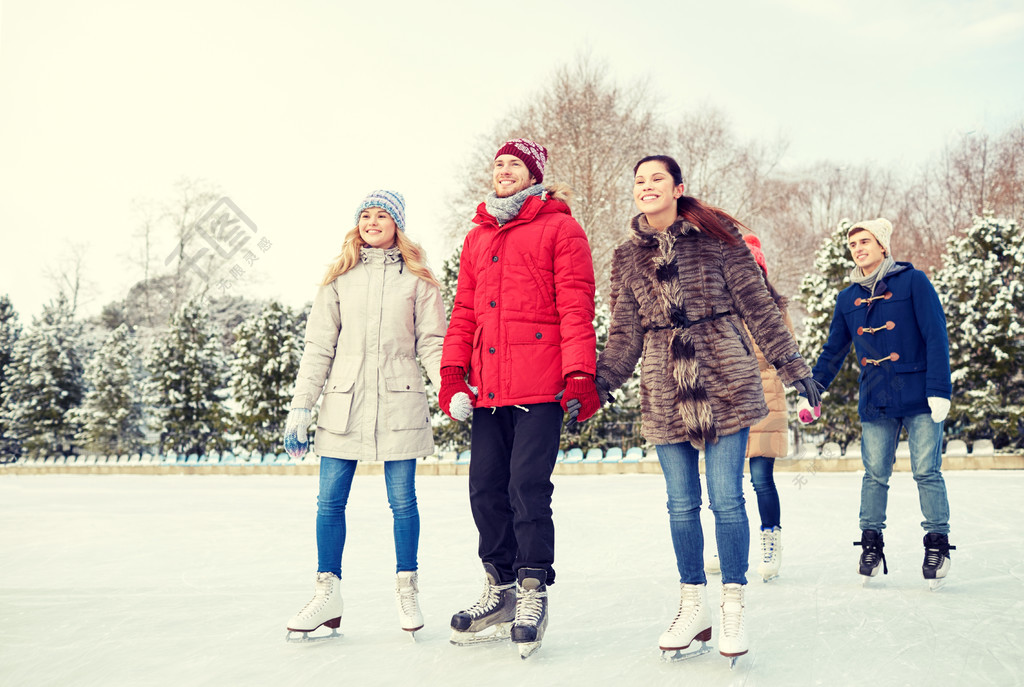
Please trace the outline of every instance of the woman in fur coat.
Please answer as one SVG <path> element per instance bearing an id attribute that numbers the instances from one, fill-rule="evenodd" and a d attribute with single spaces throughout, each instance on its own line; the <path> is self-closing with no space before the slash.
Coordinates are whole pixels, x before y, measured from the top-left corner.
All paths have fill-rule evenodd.
<path id="1" fill-rule="evenodd" d="M 642 158 L 634 169 L 634 200 L 640 212 L 631 222 L 628 239 L 615 249 L 611 279 L 611 318 L 609 338 L 597 364 L 598 385 L 606 394 L 627 381 L 641 358 L 642 435 L 656 447 L 666 481 L 670 529 L 680 577 L 681 597 L 678 614 L 659 641 L 666 658 L 682 657 L 680 652 L 698 640 L 704 653 L 713 628 L 707 600 L 703 555 L 704 539 L 700 520 L 701 492 L 698 458 L 704 452 L 710 506 L 714 514 L 723 581 L 718 645 L 721 654 L 732 659 L 747 652 L 743 610 L 750 533 L 742 490 L 748 429 L 768 414 L 756 356 L 743 324 L 785 383 L 808 395 L 811 406 L 819 404 L 817 387 L 766 287 L 762 274 L 731 216 L 685 195 L 680 167 L 673 158 L 659 155 Z"/>
<path id="2" fill-rule="evenodd" d="M 312 407 L 322 395 L 313 451 L 320 457 L 316 534 L 318 561 L 314 598 L 287 623 L 288 633 L 301 633 L 301 637 L 323 625 L 334 630 L 340 625 L 343 607 L 340 585 L 342 555 L 346 538 L 345 508 L 359 460 L 383 462 L 387 498 L 392 511 L 396 562 L 396 601 L 401 629 L 412 632 L 424 626 L 418 603 L 417 555 L 420 523 L 414 483 L 417 458 L 434 453 L 434 445 L 425 386 L 418 357 L 436 389 L 440 384 L 439 368 L 446 325 L 444 308 L 438 283 L 424 262 L 420 247 L 405 236 L 404 198 L 397 192 L 380 190 L 371 192 L 355 210 L 356 227 L 347 233 L 340 255 L 328 269 L 308 317 L 304 347 L 284 437 L 285 449 L 295 458 L 305 454 Z"/>

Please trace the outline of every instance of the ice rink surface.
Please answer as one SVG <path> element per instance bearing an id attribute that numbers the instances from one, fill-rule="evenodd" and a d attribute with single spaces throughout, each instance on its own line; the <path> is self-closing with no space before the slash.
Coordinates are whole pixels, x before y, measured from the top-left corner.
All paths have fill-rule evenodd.
<path id="1" fill-rule="evenodd" d="M 752 650 L 731 670 L 717 651 L 717 613 L 711 654 L 675 664 L 661 663 L 656 640 L 675 615 L 678 593 L 661 475 L 555 476 L 558 582 L 549 589 L 551 620 L 543 647 L 525 662 L 510 643 L 458 648 L 448 644 L 450 615 L 476 601 L 483 584 L 464 476 L 423 476 L 417 482 L 421 516 L 420 585 L 426 624 L 415 643 L 398 627 L 394 603 L 394 553 L 383 476 L 358 475 L 351 494 L 342 585 L 345 602 L 341 639 L 306 646 L 285 643 L 285 622 L 313 595 L 316 477 L 270 476 L 5 475 L 0 485 L 0 685 L 428 685 L 447 686 L 560 685 L 1015 685 L 1024 683 L 1024 538 L 1022 534 L 1024 471 L 948 471 L 953 551 L 951 577 L 943 589 L 931 593 L 920 575 L 923 533 L 916 490 L 909 473 L 896 473 L 891 483 L 886 544 L 889 573 L 863 588 L 856 573 L 860 474 L 853 473 L 777 474 L 784 532 L 781 577 L 764 585 L 756 575 L 758 549 L 752 537 L 746 620 Z M 709 575 L 709 599 L 716 605 L 721 579 Z M 756 531 L 757 510 L 747 482 L 748 515 Z M 706 536 L 712 542 L 710 513 L 705 510 Z"/>

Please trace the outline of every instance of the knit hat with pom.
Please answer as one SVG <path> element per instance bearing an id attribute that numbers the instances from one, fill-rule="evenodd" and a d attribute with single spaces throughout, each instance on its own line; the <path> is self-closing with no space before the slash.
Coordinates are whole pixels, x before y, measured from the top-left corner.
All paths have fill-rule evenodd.
<path id="1" fill-rule="evenodd" d="M 405 231 L 404 197 L 400 192 L 385 190 L 375 190 L 370 192 L 357 208 L 355 214 L 355 221 L 358 225 L 360 215 L 363 210 L 370 208 L 380 208 L 386 211 L 391 216 L 399 230 Z"/>

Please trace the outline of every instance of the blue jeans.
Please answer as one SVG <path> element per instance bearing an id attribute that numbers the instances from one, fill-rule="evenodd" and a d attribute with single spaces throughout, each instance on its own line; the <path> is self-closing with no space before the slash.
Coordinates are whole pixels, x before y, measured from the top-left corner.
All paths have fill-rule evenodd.
<path id="1" fill-rule="evenodd" d="M 719 438 L 718 442 L 705 448 L 705 469 L 710 506 L 715 518 L 717 544 L 723 583 L 746 584 L 750 534 L 742 487 L 748 428 Z M 655 446 L 666 482 L 670 528 L 681 584 L 705 584 L 703 551 L 704 539 L 700 516 L 702 497 L 699 470 L 699 451 L 688 442 Z"/>
<path id="2" fill-rule="evenodd" d="M 780 502 L 778 492 L 773 477 L 774 458 L 751 456 L 749 460 L 751 482 L 756 496 L 762 530 L 770 530 L 780 525 Z"/>
<path id="3" fill-rule="evenodd" d="M 316 534 L 318 553 L 318 572 L 332 572 L 340 578 L 342 557 L 346 536 L 345 510 L 358 461 L 321 457 L 316 525 Z M 385 482 L 388 500 L 394 519 L 393 532 L 397 563 L 396 571 L 417 571 L 417 557 L 420 523 L 415 491 L 415 481 L 416 459 L 384 461 Z"/>
<path id="4" fill-rule="evenodd" d="M 913 477 L 917 484 L 921 510 L 925 519 L 921 524 L 926 533 L 949 534 L 949 508 L 945 483 L 941 472 L 943 423 L 935 423 L 927 413 L 900 418 L 888 418 L 862 423 L 862 459 L 865 469 L 861 490 L 860 529 L 881 531 L 885 526 L 888 486 L 888 482 L 892 473 L 898 439 L 902 427 L 906 427 L 908 433 Z"/>

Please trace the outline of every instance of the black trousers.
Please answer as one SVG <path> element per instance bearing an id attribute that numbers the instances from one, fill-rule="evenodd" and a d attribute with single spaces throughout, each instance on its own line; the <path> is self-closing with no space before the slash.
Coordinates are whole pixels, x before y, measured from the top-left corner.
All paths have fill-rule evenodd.
<path id="1" fill-rule="evenodd" d="M 558 402 L 531 405 L 475 409 L 473 415 L 469 485 L 471 510 L 479 533 L 478 553 L 482 561 L 494 564 L 503 583 L 514 581 L 520 567 L 546 569 L 548 585 L 554 582 L 554 530 L 551 505 L 553 489 L 551 477 L 557 456 L 563 412 Z"/>

